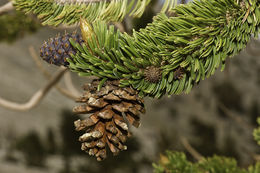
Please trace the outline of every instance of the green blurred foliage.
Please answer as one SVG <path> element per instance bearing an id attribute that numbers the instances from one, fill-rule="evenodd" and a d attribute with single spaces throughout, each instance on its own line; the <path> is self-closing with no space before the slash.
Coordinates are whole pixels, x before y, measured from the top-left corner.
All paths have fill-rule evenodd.
<path id="1" fill-rule="evenodd" d="M 161 156 L 161 159 L 159 164 L 153 164 L 155 173 L 259 173 L 260 169 L 260 162 L 258 163 L 254 166 L 249 166 L 248 170 L 240 168 L 237 165 L 236 160 L 235 160 L 231 158 L 216 156 L 204 159 L 196 163 L 189 162 L 186 158 L 185 154 L 184 153 L 167 151 L 167 155 L 165 156 Z"/>
<path id="2" fill-rule="evenodd" d="M 26 15 L 20 12 L 14 11 L 16 12 L 9 13 L 2 15 L 0 15 L 0 41 L 5 41 L 10 43 L 15 41 L 15 40 L 24 36 L 26 32 L 27 33 L 32 33 L 37 31 L 37 30 L 40 26 L 40 24 L 31 16 Z"/>

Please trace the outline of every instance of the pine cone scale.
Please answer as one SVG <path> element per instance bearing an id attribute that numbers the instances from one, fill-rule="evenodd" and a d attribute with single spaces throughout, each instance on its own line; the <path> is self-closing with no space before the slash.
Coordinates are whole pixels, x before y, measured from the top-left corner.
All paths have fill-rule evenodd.
<path id="1" fill-rule="evenodd" d="M 73 112 L 77 114 L 87 113 L 91 113 L 94 109 L 95 111 L 95 108 L 88 105 L 81 105 L 73 108 Z"/>
<path id="2" fill-rule="evenodd" d="M 135 118 L 131 115 L 130 114 L 126 114 L 126 117 L 129 123 L 133 125 L 134 127 L 138 128 L 140 125 L 140 121 L 139 123 L 140 119 L 141 118 Z"/>
<path id="3" fill-rule="evenodd" d="M 109 110 L 109 106 L 108 108 L 104 109 L 97 114 L 98 116 L 99 117 L 103 119 L 111 119 L 113 116 L 114 112 L 110 109 Z"/>
<path id="4" fill-rule="evenodd" d="M 109 104 L 103 100 L 105 99 L 98 99 L 91 97 L 88 99 L 88 105 L 92 107 L 102 108 L 107 105 Z"/>
<path id="5" fill-rule="evenodd" d="M 110 93 L 106 95 L 103 97 L 106 101 L 107 100 L 118 101 L 122 100 L 120 98 L 112 93 Z"/>

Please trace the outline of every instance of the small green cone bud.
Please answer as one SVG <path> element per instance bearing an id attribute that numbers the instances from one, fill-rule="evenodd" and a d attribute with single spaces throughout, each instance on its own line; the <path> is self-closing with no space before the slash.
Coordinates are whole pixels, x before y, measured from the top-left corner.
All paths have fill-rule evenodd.
<path id="1" fill-rule="evenodd" d="M 85 20 L 81 18 L 80 21 L 80 27 L 83 39 L 85 42 L 91 38 L 93 34 L 93 30 L 91 25 Z"/>

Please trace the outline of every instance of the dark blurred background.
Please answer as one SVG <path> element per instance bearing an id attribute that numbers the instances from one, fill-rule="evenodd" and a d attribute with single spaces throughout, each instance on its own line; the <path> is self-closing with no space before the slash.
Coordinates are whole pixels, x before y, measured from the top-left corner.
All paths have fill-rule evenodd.
<path id="1" fill-rule="evenodd" d="M 80 144 L 78 140 L 79 134 L 75 132 L 73 122 L 80 118 L 70 112 L 76 104 L 73 100 L 61 95 L 54 87 L 37 107 L 27 112 L 21 112 L 11 111 L 0 107 L 0 172 L 7 173 L 17 172 L 22 173 L 98 173 L 102 172 L 111 173 L 152 173 L 152 163 L 158 161 L 160 154 L 167 150 L 184 151 L 192 162 L 196 160 L 188 153 L 184 140 L 187 142 L 203 156 L 210 156 L 217 154 L 236 158 L 240 167 L 245 167 L 255 162 L 255 155 L 260 154 L 260 150 L 252 136 L 252 131 L 256 124 L 256 119 L 260 114 L 260 40 L 252 40 L 246 49 L 236 56 L 228 60 L 226 68 L 224 72 L 217 71 L 215 75 L 205 80 L 200 82 L 199 86 L 195 86 L 189 94 L 169 97 L 166 96 L 159 100 L 146 98 L 146 108 L 147 112 L 142 118 L 142 126 L 138 129 L 134 129 L 134 136 L 128 140 L 128 150 L 120 153 L 117 157 L 109 156 L 104 162 L 98 162 L 80 150 Z M 48 82 L 34 62 L 28 49 L 31 45 L 38 51 L 42 43 L 50 37 L 54 37 L 58 33 L 65 33 L 63 28 L 56 29 L 40 25 L 34 16 L 28 16 L 15 12 L 11 12 L 0 17 L 0 96 L 12 101 L 25 102 L 40 88 Z M 127 18 L 123 23 L 129 33 L 133 27 L 137 30 L 145 26 L 160 9 L 161 1 L 154 0 L 148 8 L 142 18 L 138 19 Z M 81 86 L 90 79 L 72 75 L 76 88 L 81 91 Z M 58 69 L 43 62 L 44 67 L 52 74 Z M 5 4 L 7 0 L 1 0 L 0 5 Z M 75 29 L 67 29 L 68 33 Z"/>

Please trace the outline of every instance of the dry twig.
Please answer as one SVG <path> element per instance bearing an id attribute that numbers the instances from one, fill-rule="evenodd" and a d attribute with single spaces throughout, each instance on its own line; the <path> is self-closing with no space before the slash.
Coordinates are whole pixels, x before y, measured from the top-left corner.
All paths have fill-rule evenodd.
<path id="1" fill-rule="evenodd" d="M 41 71 L 46 78 L 49 79 L 51 78 L 51 74 L 44 68 L 42 63 L 35 50 L 32 45 L 31 47 L 30 45 L 29 50 L 31 56 L 35 62 L 37 66 Z M 73 95 L 70 91 L 64 88 L 57 84 L 56 86 L 55 84 L 55 88 L 62 94 L 67 97 L 71 99 L 75 100 L 79 97 L 77 95 Z"/>
<path id="2" fill-rule="evenodd" d="M 202 160 L 204 157 L 197 151 L 192 147 L 186 138 L 182 137 L 181 138 L 181 142 L 182 144 L 189 153 L 198 161 Z"/>
<path id="3" fill-rule="evenodd" d="M 4 5 L 0 7 L 0 14 L 8 12 L 13 10 L 14 8 L 12 2 L 9 2 Z"/>
<path id="4" fill-rule="evenodd" d="M 24 103 L 19 103 L 6 100 L 2 98 L 0 98 L 0 106 L 11 110 L 22 111 L 26 111 L 31 109 L 38 105 L 40 102 L 46 95 L 50 90 L 62 77 L 67 70 L 68 69 L 60 68 L 56 73 L 44 87 L 36 92 L 30 99 L 28 102 Z"/>
<path id="5" fill-rule="evenodd" d="M 65 84 L 68 90 L 74 95 L 78 97 L 81 95 L 81 92 L 78 91 L 74 85 L 72 81 L 71 74 L 72 73 L 68 72 L 64 75 L 64 78 Z"/>

